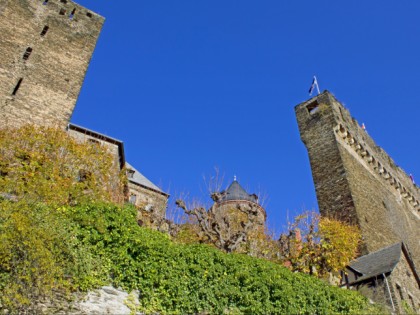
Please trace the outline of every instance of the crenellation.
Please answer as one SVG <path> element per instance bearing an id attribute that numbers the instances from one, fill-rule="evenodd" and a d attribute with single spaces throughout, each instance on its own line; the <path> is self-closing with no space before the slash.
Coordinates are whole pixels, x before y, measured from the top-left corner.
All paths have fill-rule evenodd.
<path id="1" fill-rule="evenodd" d="M 369 135 L 340 103 L 329 92 L 325 92 L 299 105 L 295 109 L 302 140 L 308 149 L 313 177 L 320 211 L 322 215 L 331 216 L 359 225 L 361 228 L 365 244 L 362 255 L 379 249 L 394 242 L 404 241 L 407 245 L 416 255 L 415 262 L 420 267 L 420 250 L 415 231 L 420 229 L 419 212 L 420 191 L 407 174 L 399 167 L 394 162 L 381 147 L 377 146 Z M 367 223 L 375 221 L 375 225 Z"/>

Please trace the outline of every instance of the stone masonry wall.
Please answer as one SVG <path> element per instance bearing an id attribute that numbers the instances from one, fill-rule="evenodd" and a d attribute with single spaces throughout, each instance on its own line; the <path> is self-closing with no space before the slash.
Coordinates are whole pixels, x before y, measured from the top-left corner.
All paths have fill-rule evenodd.
<path id="1" fill-rule="evenodd" d="M 420 245 L 418 235 L 420 228 L 420 189 L 413 184 L 405 172 L 395 164 L 391 158 L 379 147 L 351 116 L 349 112 L 327 91 L 308 101 L 296 106 L 295 110 L 302 139 L 308 150 L 319 206 L 321 214 L 338 218 L 360 226 L 365 245 L 362 254 L 366 254 L 380 249 L 386 246 L 402 241 L 406 244 L 418 271 L 420 267 Z"/>
<path id="2" fill-rule="evenodd" d="M 33 123 L 39 125 L 58 125 L 64 129 L 70 119 L 83 82 L 86 71 L 104 21 L 102 17 L 69 0 L 0 0 L 0 127 L 5 125 L 16 127 L 26 123 Z"/>
<path id="3" fill-rule="evenodd" d="M 159 227 L 165 219 L 166 215 L 166 211 L 168 199 L 168 196 L 159 192 L 150 189 L 129 181 L 128 187 L 129 191 L 129 201 L 139 208 L 138 216 L 138 220 L 142 221 L 146 226 L 155 227 Z M 135 199 L 132 197 L 135 196 Z"/>

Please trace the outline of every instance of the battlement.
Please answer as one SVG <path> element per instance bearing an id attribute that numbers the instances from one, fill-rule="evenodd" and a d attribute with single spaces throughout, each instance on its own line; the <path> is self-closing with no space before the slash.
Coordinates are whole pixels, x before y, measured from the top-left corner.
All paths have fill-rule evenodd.
<path id="1" fill-rule="evenodd" d="M 26 123 L 33 123 L 39 125 L 58 125 L 64 129 L 69 121 L 73 111 L 94 49 L 104 21 L 103 17 L 69 0 L 19 0 L 15 1 L 3 1 L 0 5 L 0 30 L 1 34 L 0 43 L 0 124 L 10 126 L 17 127 Z"/>
<path id="2" fill-rule="evenodd" d="M 405 242 L 412 253 L 417 266 L 420 266 L 420 248 L 417 233 L 420 229 L 420 190 L 403 170 L 395 164 L 391 157 L 380 147 L 376 145 L 374 141 L 344 106 L 329 92 L 325 91 L 321 94 L 296 106 L 295 110 L 301 137 L 308 151 L 320 211 L 322 215 L 334 217 L 353 224 L 357 224 L 361 229 L 365 244 L 363 254 L 375 251 L 396 242 Z"/>

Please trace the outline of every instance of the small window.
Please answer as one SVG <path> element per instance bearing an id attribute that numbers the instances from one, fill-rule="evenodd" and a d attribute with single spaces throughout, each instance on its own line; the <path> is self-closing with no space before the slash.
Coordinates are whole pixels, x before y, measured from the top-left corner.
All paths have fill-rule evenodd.
<path id="1" fill-rule="evenodd" d="M 129 178 L 133 178 L 134 176 L 135 171 L 131 169 L 128 169 L 127 172 L 127 177 Z"/>
<path id="2" fill-rule="evenodd" d="M 399 294 L 401 300 L 403 301 L 404 299 L 404 297 L 401 286 L 397 284 L 396 283 L 396 287 Z"/>
<path id="3" fill-rule="evenodd" d="M 12 93 L 13 96 L 16 95 L 16 94 L 19 89 L 22 82 L 23 78 L 20 78 L 18 81 L 18 82 L 15 87 Z"/>
<path id="4" fill-rule="evenodd" d="M 66 10 L 63 8 L 61 8 L 59 14 L 61 15 L 65 15 L 66 14 Z"/>
<path id="5" fill-rule="evenodd" d="M 49 0 L 44 0 L 43 5 L 47 5 Z"/>
<path id="6" fill-rule="evenodd" d="M 46 36 L 44 35 L 48 32 L 49 26 L 44 26 L 44 27 L 41 33 L 40 32 L 40 36 Z"/>
<path id="7" fill-rule="evenodd" d="M 319 109 L 318 102 L 314 101 L 316 102 L 314 102 L 310 104 L 306 106 L 308 107 L 306 107 L 309 113 L 310 114 L 312 115 L 313 114 Z"/>
<path id="8" fill-rule="evenodd" d="M 133 204 L 134 206 L 136 203 L 137 196 L 135 194 L 131 194 L 133 195 L 130 195 L 129 199 L 129 203 Z"/>
<path id="9" fill-rule="evenodd" d="M 28 47 L 25 52 L 23 56 L 23 60 L 28 60 L 29 57 L 32 52 L 32 48 L 30 47 Z"/>
<path id="10" fill-rule="evenodd" d="M 74 8 L 71 13 L 69 17 L 71 19 L 73 19 L 74 16 L 76 11 L 76 8 Z"/>
<path id="11" fill-rule="evenodd" d="M 67 0 L 60 0 L 60 2 L 66 4 L 67 2 Z"/>
<path id="12" fill-rule="evenodd" d="M 92 18 L 92 13 L 88 12 L 86 13 L 87 17 Z"/>

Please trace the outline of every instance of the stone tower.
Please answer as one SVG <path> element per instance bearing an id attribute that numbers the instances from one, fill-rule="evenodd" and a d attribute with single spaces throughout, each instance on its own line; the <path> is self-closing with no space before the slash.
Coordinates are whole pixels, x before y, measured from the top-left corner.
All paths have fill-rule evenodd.
<path id="1" fill-rule="evenodd" d="M 255 225 L 264 227 L 266 219 L 266 213 L 264 209 L 258 204 L 258 196 L 254 194 L 248 194 L 245 190 L 239 183 L 236 179 L 235 179 L 226 190 L 220 193 L 220 197 L 216 203 L 216 206 L 214 212 L 216 216 L 221 216 L 232 215 L 231 212 L 240 207 L 243 211 L 255 210 Z"/>
<path id="2" fill-rule="evenodd" d="M 40 125 L 55 125 L 65 128 L 71 116 L 83 82 L 86 71 L 103 24 L 104 18 L 69 0 L 0 0 L 0 127 L 5 126 L 17 127 L 26 123 L 32 123 Z"/>
<path id="3" fill-rule="evenodd" d="M 420 240 L 419 236 L 420 226 L 420 190 L 403 170 L 395 164 L 383 149 L 378 146 L 343 106 L 326 90 L 321 94 L 295 107 L 296 114 L 302 140 L 308 151 L 320 211 L 322 215 L 337 218 L 358 225 L 361 229 L 364 242 L 363 254 L 371 253 L 401 241 L 405 243 L 418 270 L 420 266 Z"/>
<path id="4" fill-rule="evenodd" d="M 236 251 L 245 252 L 251 255 L 258 255 L 260 252 L 260 243 L 264 238 L 266 215 L 264 208 L 258 202 L 258 196 L 254 194 L 248 194 L 235 178 L 228 188 L 220 193 L 217 193 L 216 199 L 214 193 L 212 197 L 215 202 L 211 208 L 212 214 L 214 217 L 215 222 L 224 222 L 222 230 L 222 236 L 227 239 L 245 230 L 248 236 Z"/>

